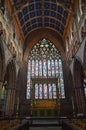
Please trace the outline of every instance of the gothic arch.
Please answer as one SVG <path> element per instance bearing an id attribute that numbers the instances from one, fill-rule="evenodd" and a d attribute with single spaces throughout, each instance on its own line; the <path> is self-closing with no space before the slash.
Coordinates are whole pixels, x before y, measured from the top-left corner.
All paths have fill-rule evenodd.
<path id="1" fill-rule="evenodd" d="M 43 38 L 42 38 L 34 45 L 28 57 L 28 63 L 27 84 L 27 99 L 29 99 L 33 100 L 33 99 L 42 105 L 42 109 L 43 109 L 43 105 L 46 99 L 46 104 L 50 105 L 50 100 L 53 103 L 55 103 L 56 100 L 58 100 L 58 94 L 59 96 L 59 100 L 57 104 L 57 106 L 60 101 L 60 99 L 65 99 L 64 81 L 63 74 L 63 68 L 62 59 L 63 61 L 61 54 L 59 50 L 49 39 Z M 46 108 L 46 112 L 43 110 L 45 116 L 47 114 L 45 113 L 49 111 Z M 41 109 L 37 104 L 37 107 L 39 107 L 40 114 L 41 116 Z M 60 113 L 54 108 L 53 109 L 55 111 L 57 112 L 55 113 Z M 35 110 L 34 108 L 32 116 L 33 115 L 34 115 Z M 34 86 L 34 90 L 33 91 L 31 86 Z M 54 113 L 50 115 L 54 115 L 56 114 Z M 38 110 L 35 111 L 38 113 Z M 30 109 L 32 109 L 31 106 Z M 56 103 L 55 106 L 56 108 Z M 50 109 L 51 111 L 51 108 Z"/>
<path id="2" fill-rule="evenodd" d="M 49 40 L 50 41 L 55 44 L 55 45 L 60 51 L 63 58 L 63 59 L 67 59 L 66 58 L 64 51 L 64 43 L 62 39 L 58 36 L 56 32 L 49 29 L 38 29 L 29 34 L 27 39 L 25 40 L 24 49 L 23 47 L 24 51 L 24 60 L 27 61 L 28 55 L 31 50 L 36 43 L 43 38 L 45 38 Z"/>

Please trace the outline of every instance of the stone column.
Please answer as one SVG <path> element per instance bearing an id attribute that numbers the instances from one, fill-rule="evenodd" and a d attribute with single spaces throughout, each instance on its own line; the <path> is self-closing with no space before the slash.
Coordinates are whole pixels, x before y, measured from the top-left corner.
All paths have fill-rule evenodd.
<path id="1" fill-rule="evenodd" d="M 5 115 L 10 117 L 13 116 L 14 112 L 14 108 L 15 94 L 15 89 L 13 88 L 7 88 L 7 93 L 6 97 L 7 95 L 6 102 L 6 108 Z"/>

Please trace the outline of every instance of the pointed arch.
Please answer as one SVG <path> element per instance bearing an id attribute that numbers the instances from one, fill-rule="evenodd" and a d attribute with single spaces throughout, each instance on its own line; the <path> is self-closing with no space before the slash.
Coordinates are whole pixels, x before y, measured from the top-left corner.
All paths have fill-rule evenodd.
<path id="1" fill-rule="evenodd" d="M 28 68 L 27 85 L 27 98 L 31 99 L 30 98 L 31 88 L 31 82 L 32 84 L 31 79 L 34 78 L 38 78 L 38 80 L 44 79 L 45 78 L 49 80 L 53 78 L 57 78 L 58 85 L 59 89 L 60 98 L 65 98 L 64 89 L 63 73 L 62 66 L 62 60 L 61 55 L 59 51 L 55 46 L 55 45 L 48 40 L 44 38 L 42 39 L 34 45 L 29 55 Z M 50 94 L 48 86 L 51 86 L 50 88 L 52 89 L 52 86 L 50 82 L 50 81 L 49 82 L 49 84 L 44 83 L 44 84 L 36 84 L 35 89 L 35 98 L 40 99 L 44 99 L 44 98 L 48 99 L 49 98 L 49 94 Z M 56 90 L 55 93 L 53 88 L 53 91 L 51 93 L 51 95 L 55 95 L 50 98 L 56 98 Z M 45 88 L 47 92 L 47 94 L 44 94 L 43 88 Z M 41 90 L 41 95 L 40 97 L 37 95 L 40 95 L 38 88 L 39 89 Z M 55 84 L 53 84 L 54 86 L 55 89 Z M 45 97 L 42 96 L 45 95 Z M 39 86 L 41 85 L 41 87 Z"/>

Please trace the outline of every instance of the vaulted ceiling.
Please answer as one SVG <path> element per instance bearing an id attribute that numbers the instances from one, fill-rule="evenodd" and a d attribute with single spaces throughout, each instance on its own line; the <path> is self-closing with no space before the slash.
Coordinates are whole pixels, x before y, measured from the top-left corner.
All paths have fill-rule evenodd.
<path id="1" fill-rule="evenodd" d="M 9 12 L 10 16 L 15 24 L 19 33 L 20 37 L 25 41 L 25 40 L 30 33 L 34 30 L 42 28 L 48 28 L 53 30 L 56 31 L 61 38 L 64 39 L 65 36 L 68 29 L 69 21 L 70 23 L 71 14 L 72 10 L 73 0 L 7 0 L 8 8 L 9 8 Z"/>

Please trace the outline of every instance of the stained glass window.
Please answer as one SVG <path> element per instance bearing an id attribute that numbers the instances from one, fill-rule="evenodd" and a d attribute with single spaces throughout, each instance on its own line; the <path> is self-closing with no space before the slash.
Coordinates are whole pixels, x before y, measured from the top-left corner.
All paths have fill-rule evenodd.
<path id="1" fill-rule="evenodd" d="M 27 81 L 27 99 L 30 99 L 31 97 L 31 88 L 34 87 L 35 96 L 33 97 L 36 99 L 56 99 L 57 97 L 58 90 L 59 90 L 60 99 L 61 98 L 65 98 L 64 83 L 63 76 L 62 61 L 61 56 L 59 51 L 55 46 L 55 45 L 48 40 L 44 38 L 38 42 L 33 48 L 30 53 L 28 58 L 29 60 L 28 59 L 28 64 Z M 36 82 L 33 87 L 32 85 L 32 78 L 38 78 L 39 80 L 42 79 L 46 78 L 47 79 L 57 78 L 57 83 L 59 84 L 54 83 L 54 80 L 52 84 L 51 81 L 41 83 L 37 82 Z M 58 89 L 57 88 L 58 86 Z"/>

